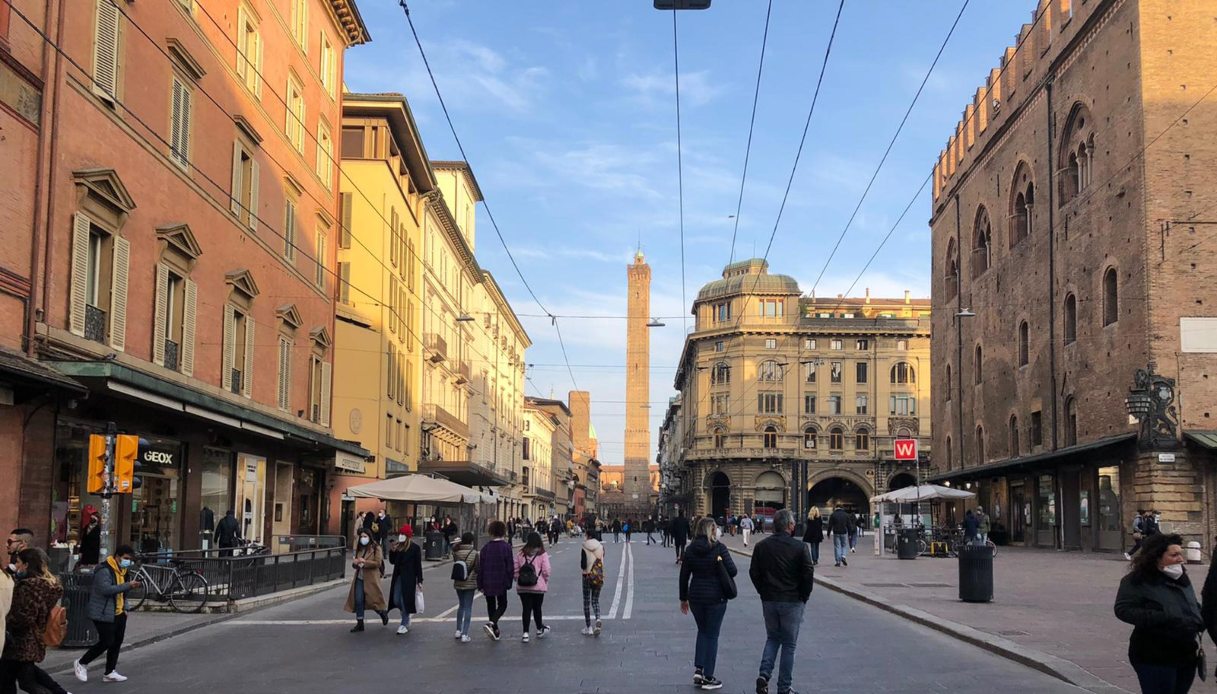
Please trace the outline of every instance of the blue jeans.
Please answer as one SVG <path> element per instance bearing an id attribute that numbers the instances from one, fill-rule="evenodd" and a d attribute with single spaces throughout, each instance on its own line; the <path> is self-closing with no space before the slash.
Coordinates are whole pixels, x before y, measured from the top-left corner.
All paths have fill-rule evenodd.
<path id="1" fill-rule="evenodd" d="M 1137 675 L 1142 694 L 1187 694 L 1193 682 L 1196 670 L 1195 666 L 1176 666 L 1143 664 L 1133 663 L 1132 665 Z"/>
<path id="2" fill-rule="evenodd" d="M 759 674 L 767 680 L 771 677 L 774 665 L 780 647 L 781 653 L 777 690 L 778 694 L 787 694 L 791 690 L 796 645 L 801 624 L 803 620 L 805 604 L 800 602 L 784 602 L 762 601 L 767 638 L 763 651 Z"/>
<path id="3" fill-rule="evenodd" d="M 400 626 L 408 627 L 411 620 L 411 616 L 407 608 L 404 607 L 406 594 L 405 591 L 411 589 L 406 587 L 404 579 L 394 583 L 393 593 L 394 591 L 393 602 L 398 605 L 401 613 L 401 617 Z"/>
<path id="4" fill-rule="evenodd" d="M 458 605 L 456 622 L 457 628 L 463 635 L 468 636 L 471 622 L 473 606 L 473 602 L 476 591 L 475 589 L 459 589 L 456 591 L 458 599 Z"/>
<path id="5" fill-rule="evenodd" d="M 845 559 L 847 553 L 848 537 L 846 534 L 834 534 L 833 537 L 835 562 L 839 564 L 843 560 Z"/>
<path id="6" fill-rule="evenodd" d="M 711 603 L 691 602 L 689 607 L 694 617 L 698 629 L 695 646 L 694 664 L 696 669 L 700 669 L 705 677 L 713 676 L 716 665 L 719 635 L 728 603 L 724 602 Z"/>
<path id="7" fill-rule="evenodd" d="M 814 563 L 818 563 L 819 557 L 820 546 L 821 542 L 809 542 L 811 556 Z"/>

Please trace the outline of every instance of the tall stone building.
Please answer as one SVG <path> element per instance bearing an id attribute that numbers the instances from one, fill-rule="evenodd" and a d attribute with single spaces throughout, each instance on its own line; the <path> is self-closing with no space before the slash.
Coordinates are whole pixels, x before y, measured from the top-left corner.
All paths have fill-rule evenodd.
<path id="1" fill-rule="evenodd" d="M 659 466 L 656 477 L 661 507 L 695 514 L 768 513 L 790 506 L 800 515 L 810 506 L 840 506 L 866 513 L 872 494 L 912 484 L 927 471 L 930 429 L 929 301 L 870 298 L 803 299 L 796 281 L 789 276 L 768 274 L 767 262 L 753 258 L 726 266 L 722 278 L 703 285 L 692 307 L 696 328 L 687 336 L 673 385 L 680 394 L 670 403 L 660 435 Z M 898 464 L 894 459 L 894 439 L 916 438 L 926 459 L 917 464 Z"/>
<path id="2" fill-rule="evenodd" d="M 650 510 L 648 472 L 650 446 L 649 401 L 649 319 L 651 270 L 640 249 L 635 255 L 634 263 L 628 267 L 628 303 L 626 373 L 626 404 L 624 456 L 624 482 L 623 487 L 625 507 L 634 513 L 643 514 Z"/>
<path id="3" fill-rule="evenodd" d="M 974 488 L 1002 535 L 1019 544 L 1068 549 L 1122 551 L 1135 510 L 1159 509 L 1165 528 L 1207 542 L 1216 529 L 1210 502 L 1217 393 L 1217 309 L 1210 300 L 1217 270 L 1209 237 L 1217 199 L 1217 109 L 1202 100 L 1217 70 L 1217 29 L 1208 0 L 1043 0 L 971 100 L 933 171 L 934 443 L 942 480 Z"/>

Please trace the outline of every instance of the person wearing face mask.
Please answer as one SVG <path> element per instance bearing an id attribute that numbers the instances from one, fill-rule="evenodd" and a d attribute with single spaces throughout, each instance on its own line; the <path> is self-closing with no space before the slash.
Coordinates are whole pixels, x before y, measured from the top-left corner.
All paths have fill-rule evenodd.
<path id="1" fill-rule="evenodd" d="M 1196 675 L 1198 642 L 1196 637 L 1205 629 L 1205 625 L 1192 585 L 1184 567 L 1183 540 L 1178 534 L 1157 534 L 1145 538 L 1139 552 L 1133 557 L 1128 574 L 1121 580 L 1114 607 L 1115 617 L 1134 626 L 1130 639 L 1128 652 L 1129 660 L 1137 675 L 1143 694 L 1187 694 Z"/>
<path id="2" fill-rule="evenodd" d="M 122 647 L 127 621 L 124 596 L 129 591 L 142 585 L 137 581 L 127 581 L 127 575 L 133 565 L 135 553 L 131 545 L 119 545 L 114 553 L 94 572 L 92 590 L 87 611 L 96 628 L 99 638 L 98 642 L 89 648 L 73 665 L 76 678 L 83 683 L 88 681 L 87 665 L 102 654 L 106 653 L 106 665 L 103 678 L 103 682 L 122 682 L 128 679 L 116 671 L 119 653 Z"/>
<path id="3" fill-rule="evenodd" d="M 24 528 L 16 528 L 11 531 L 6 544 L 7 551 L 9 560 L 6 569 L 10 576 L 14 575 L 16 571 L 15 563 L 17 554 L 21 551 L 30 547 L 33 542 L 33 534 L 31 530 Z"/>
<path id="4" fill-rule="evenodd" d="M 80 545 L 80 563 L 84 565 L 96 565 L 100 560 L 100 521 L 97 514 L 92 514 L 89 519 L 84 529 Z"/>
<path id="5" fill-rule="evenodd" d="M 379 511 L 374 527 L 377 528 L 374 537 L 381 547 L 383 552 L 388 552 L 392 536 L 391 519 L 384 508 Z M 380 571 L 381 578 L 384 578 L 386 574 L 386 568 L 383 562 Z"/>
<path id="6" fill-rule="evenodd" d="M 381 617 L 382 625 L 388 625 L 388 612 L 382 590 L 379 582 L 381 566 L 384 562 L 382 551 L 369 529 L 359 529 L 352 564 L 354 575 L 345 605 L 343 610 L 356 614 L 356 625 L 350 630 L 352 633 L 364 631 L 364 615 L 366 609 L 370 609 Z"/>
<path id="7" fill-rule="evenodd" d="M 411 525 L 402 525 L 396 538 L 397 541 L 389 555 L 389 559 L 393 566 L 393 573 L 389 596 L 388 610 L 398 609 L 402 617 L 396 633 L 400 635 L 408 634 L 411 615 L 417 612 L 416 591 L 423 583 L 422 566 L 422 552 L 420 546 L 412 541 L 413 531 Z"/>

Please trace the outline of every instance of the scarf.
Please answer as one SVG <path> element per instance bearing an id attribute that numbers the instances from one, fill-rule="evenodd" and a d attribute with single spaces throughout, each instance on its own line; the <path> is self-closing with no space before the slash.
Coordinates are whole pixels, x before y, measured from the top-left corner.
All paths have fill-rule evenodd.
<path id="1" fill-rule="evenodd" d="M 115 558 L 111 555 L 106 559 L 107 564 L 114 573 L 116 578 L 116 583 L 120 585 L 126 582 L 125 579 L 127 573 L 126 569 L 121 568 Z M 115 616 L 123 614 L 124 610 L 124 593 L 120 592 L 115 595 Z"/>

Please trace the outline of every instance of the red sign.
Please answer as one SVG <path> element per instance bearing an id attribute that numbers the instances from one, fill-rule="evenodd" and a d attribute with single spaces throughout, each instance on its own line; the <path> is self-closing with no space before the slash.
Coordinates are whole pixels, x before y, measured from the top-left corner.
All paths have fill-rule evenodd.
<path id="1" fill-rule="evenodd" d="M 896 439 L 894 445 L 895 459 L 899 461 L 914 461 L 918 459 L 917 450 L 917 443 L 916 439 Z"/>

